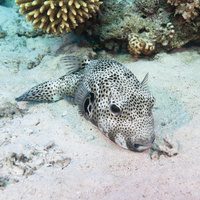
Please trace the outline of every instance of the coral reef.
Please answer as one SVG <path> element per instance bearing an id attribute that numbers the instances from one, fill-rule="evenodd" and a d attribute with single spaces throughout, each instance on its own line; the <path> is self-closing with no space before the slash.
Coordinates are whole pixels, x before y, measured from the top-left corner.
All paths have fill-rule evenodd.
<path id="1" fill-rule="evenodd" d="M 158 1 L 136 1 L 136 3 L 127 0 L 121 1 L 119 0 L 114 2 L 110 0 L 106 0 L 103 4 L 101 8 L 102 13 L 98 17 L 99 21 L 92 31 L 94 35 L 98 35 L 101 43 L 103 43 L 106 49 L 111 40 L 118 41 L 118 48 L 116 47 L 117 45 L 113 45 L 113 49 L 119 49 L 126 43 L 131 54 L 138 56 L 138 55 L 142 54 L 149 55 L 155 51 L 159 51 L 163 47 L 167 49 L 173 41 L 171 30 L 167 25 L 170 21 L 169 17 L 169 13 L 162 8 L 158 8 Z M 146 47 L 138 47 L 137 50 L 133 50 L 135 45 L 139 46 L 134 43 L 138 40 L 128 39 L 128 34 L 137 35 L 140 41 L 140 46 L 142 40 L 146 43 Z M 111 48 L 110 44 L 108 48 Z"/>
<path id="2" fill-rule="evenodd" d="M 137 6 L 139 8 L 144 12 L 148 14 L 152 14 L 156 12 L 158 8 L 159 4 L 159 0 L 136 0 L 135 3 Z"/>
<path id="3" fill-rule="evenodd" d="M 199 15 L 200 9 L 200 4 L 199 0 L 188 0 L 190 1 L 182 0 L 168 0 L 166 1 L 167 5 L 166 6 L 168 11 L 171 13 L 170 18 L 174 25 L 176 33 L 174 36 L 174 40 L 173 47 L 178 47 L 178 48 L 191 41 L 194 40 L 198 41 L 199 40 L 200 30 L 200 19 Z"/>
<path id="4" fill-rule="evenodd" d="M 167 29 L 170 30 L 169 37 L 171 39 L 173 39 L 175 34 L 175 27 L 174 26 L 170 21 L 167 25 Z"/>
<path id="5" fill-rule="evenodd" d="M 141 54 L 147 55 L 151 55 L 155 50 L 155 44 L 152 43 L 148 41 L 140 40 L 138 35 L 136 35 L 132 33 L 128 35 L 128 49 L 130 53 L 131 54 L 137 56 L 139 56 Z"/>
<path id="6" fill-rule="evenodd" d="M 126 52 L 128 49 L 131 54 L 137 56 L 143 54 L 148 55 L 162 51 L 167 51 L 175 48 L 179 48 L 190 41 L 198 39 L 200 34 L 200 17 L 198 16 L 199 10 L 199 0 L 192 0 L 188 1 L 184 0 L 135 0 L 136 1 L 122 0 L 113 1 L 111 0 L 105 0 L 101 7 L 101 12 L 98 16 L 97 23 L 87 30 L 88 34 L 99 38 L 99 47 L 114 51 L 121 50 L 126 43 Z M 145 42 L 147 42 L 145 51 L 144 44 Z M 132 39 L 129 35 L 135 36 Z"/>
<path id="7" fill-rule="evenodd" d="M 190 21 L 195 19 L 199 14 L 200 10 L 200 4 L 199 0 L 191 0 L 187 1 L 183 0 L 168 0 L 167 3 L 171 4 L 171 5 L 176 7 L 175 14 L 175 15 L 180 14 L 181 14 L 184 19 L 189 23 Z"/>
<path id="8" fill-rule="evenodd" d="M 26 20 L 34 24 L 33 28 L 38 29 L 43 29 L 43 31 L 49 34 L 53 33 L 57 35 L 61 34 L 65 31 L 70 32 L 78 26 L 78 24 L 85 22 L 85 20 L 90 18 L 99 10 L 99 6 L 103 3 L 98 0 L 42 0 L 16 0 L 16 4 L 20 7 L 20 12 L 22 12 L 22 15 L 26 14 Z"/>

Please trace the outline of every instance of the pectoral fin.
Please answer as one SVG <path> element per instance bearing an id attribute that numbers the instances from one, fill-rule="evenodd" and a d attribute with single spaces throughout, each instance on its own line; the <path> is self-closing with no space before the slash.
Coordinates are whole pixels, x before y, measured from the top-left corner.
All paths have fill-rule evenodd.
<path id="1" fill-rule="evenodd" d="M 94 93 L 90 92 L 83 83 L 79 86 L 77 93 L 75 97 L 75 100 L 77 104 L 79 109 L 79 113 L 85 117 L 86 117 L 87 120 L 91 121 L 91 117 L 93 106 L 94 101 L 95 97 Z"/>
<path id="2" fill-rule="evenodd" d="M 141 83 L 141 85 L 142 85 L 144 89 L 149 90 L 148 87 L 148 77 L 149 73 L 147 73 Z"/>

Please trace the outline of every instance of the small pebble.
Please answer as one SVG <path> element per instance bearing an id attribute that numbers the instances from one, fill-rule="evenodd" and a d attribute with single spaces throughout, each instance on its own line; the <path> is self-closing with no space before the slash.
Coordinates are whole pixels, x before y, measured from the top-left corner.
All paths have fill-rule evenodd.
<path id="1" fill-rule="evenodd" d="M 67 167 L 70 163 L 71 162 L 71 158 L 65 158 L 61 160 L 57 160 L 55 163 L 56 168 L 57 167 L 61 167 L 63 169 Z"/>
<path id="2" fill-rule="evenodd" d="M 27 168 L 26 170 L 25 168 L 24 176 L 27 177 L 33 174 L 34 170 L 31 168 Z"/>
<path id="3" fill-rule="evenodd" d="M 95 136 L 89 136 L 88 138 L 87 136 L 87 141 L 90 141 L 95 140 Z"/>
<path id="4" fill-rule="evenodd" d="M 29 135 L 33 134 L 33 130 L 32 129 L 26 128 L 25 130 L 25 134 L 28 135 Z"/>
<path id="5" fill-rule="evenodd" d="M 45 150 L 47 150 L 51 148 L 55 145 L 55 142 L 53 141 L 48 142 L 45 146 L 44 149 Z"/>
<path id="6" fill-rule="evenodd" d="M 155 161 L 157 161 L 159 159 L 159 155 L 158 151 L 154 151 L 151 155 L 151 159 Z"/>

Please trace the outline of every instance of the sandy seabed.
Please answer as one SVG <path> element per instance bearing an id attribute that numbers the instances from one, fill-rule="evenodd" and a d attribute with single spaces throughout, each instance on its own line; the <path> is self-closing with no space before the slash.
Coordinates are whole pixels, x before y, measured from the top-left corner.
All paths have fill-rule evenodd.
<path id="1" fill-rule="evenodd" d="M 153 200 L 164 199 L 172 200 L 195 199 L 200 199 L 200 158 L 199 154 L 200 146 L 200 80 L 200 56 L 197 51 L 188 51 L 171 54 L 161 53 L 155 56 L 151 61 L 142 59 L 136 62 L 123 63 L 141 80 L 149 71 L 149 89 L 157 100 L 153 110 L 155 121 L 156 141 L 158 145 L 166 135 L 179 144 L 179 154 L 172 157 L 161 155 L 159 159 L 150 159 L 150 150 L 141 153 L 137 153 L 122 149 L 107 139 L 95 128 L 79 115 L 77 107 L 70 104 L 63 100 L 53 103 L 34 103 L 20 102 L 16 104 L 14 99 L 30 88 L 42 82 L 60 77 L 66 73 L 66 69 L 59 65 L 60 56 L 48 52 L 56 52 L 62 44 L 62 38 L 55 39 L 49 36 L 38 38 L 32 38 L 18 37 L 9 29 L 7 38 L 1 39 L 0 56 L 0 155 L 0 198 L 7 200 L 18 199 L 37 200 L 50 199 L 54 200 L 99 199 L 104 200 L 149 199 Z M 3 29 L 10 26 L 6 19 L 6 10 L 0 9 Z M 35 68 L 30 69 L 26 67 L 31 65 L 32 61 L 37 64 Z M 66 49 L 72 48 L 76 55 L 76 48 L 69 45 Z M 38 55 L 42 55 L 37 63 Z M 16 17 L 14 11 L 12 20 Z M 83 55 L 79 51 L 79 56 Z"/>
<path id="2" fill-rule="evenodd" d="M 77 107 L 70 104 L 63 100 L 53 103 L 17 103 L 20 109 L 27 108 L 23 117 L 16 113 L 12 120 L 8 117 L 1 118 L 0 131 L 0 150 L 1 166 L 0 177 L 7 177 L 8 185 L 0 191 L 2 199 L 130 199 L 200 199 L 200 170 L 199 166 L 200 160 L 199 152 L 200 146 L 200 115 L 199 111 L 200 105 L 200 84 L 199 80 L 200 70 L 200 55 L 194 51 L 171 54 L 162 53 L 157 55 L 152 61 L 142 60 L 132 63 L 124 64 L 141 80 L 148 71 L 149 73 L 149 88 L 157 100 L 153 111 L 155 120 L 155 128 L 158 142 L 167 134 L 174 140 L 178 141 L 180 148 L 179 155 L 172 157 L 162 156 L 157 160 L 151 160 L 149 150 L 142 153 L 137 153 L 122 149 L 105 138 L 99 131 L 78 115 Z M 10 102 L 14 103 L 14 99 L 31 87 L 44 81 L 57 78 L 65 73 L 65 69 L 59 66 L 59 57 L 45 56 L 39 66 L 32 69 L 20 68 L 16 71 L 11 67 L 0 64 L 0 93 L 1 102 Z M 13 161 L 13 153 L 15 153 L 15 160 Z M 22 157 L 17 159 L 18 154 Z"/>

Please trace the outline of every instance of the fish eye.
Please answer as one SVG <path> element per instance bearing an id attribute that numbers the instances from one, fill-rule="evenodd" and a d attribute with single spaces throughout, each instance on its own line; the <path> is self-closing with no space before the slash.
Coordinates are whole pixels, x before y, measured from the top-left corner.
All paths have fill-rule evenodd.
<path id="1" fill-rule="evenodd" d="M 110 107 L 111 112 L 115 115 L 117 115 L 121 113 L 121 109 L 116 105 L 115 104 L 111 104 Z"/>

